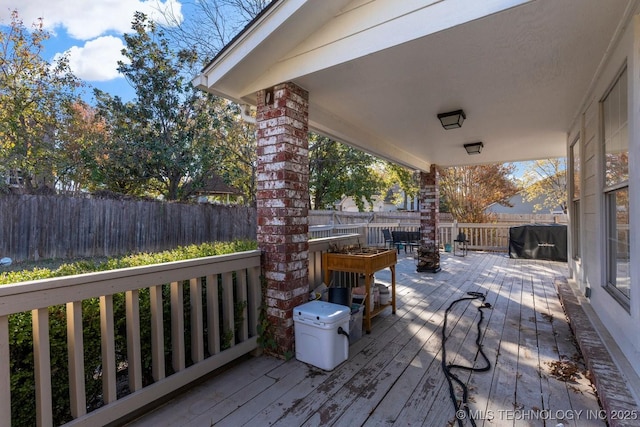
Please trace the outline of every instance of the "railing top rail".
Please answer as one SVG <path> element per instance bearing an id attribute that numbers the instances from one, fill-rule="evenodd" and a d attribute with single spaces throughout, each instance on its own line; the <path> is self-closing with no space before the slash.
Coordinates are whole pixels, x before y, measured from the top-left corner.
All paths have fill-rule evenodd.
<path id="1" fill-rule="evenodd" d="M 351 234 L 346 234 L 309 240 L 309 252 L 318 251 L 325 251 L 329 249 L 331 245 L 340 242 L 352 242 L 356 243 L 363 236 L 357 233 L 349 233 Z"/>
<path id="2" fill-rule="evenodd" d="M 514 225 L 512 224 L 489 223 L 457 223 L 458 228 L 459 227 L 472 228 L 510 228 Z"/>
<path id="3" fill-rule="evenodd" d="M 310 225 L 309 227 L 309 231 L 316 230 L 328 230 L 334 227 L 333 226 L 328 224 L 326 225 Z"/>
<path id="4" fill-rule="evenodd" d="M 181 280 L 260 266 L 260 249 L 214 256 L 137 267 L 133 267 L 54 278 L 44 279 L 5 285 L 0 285 L 0 316 L 82 300 L 146 287 Z"/>

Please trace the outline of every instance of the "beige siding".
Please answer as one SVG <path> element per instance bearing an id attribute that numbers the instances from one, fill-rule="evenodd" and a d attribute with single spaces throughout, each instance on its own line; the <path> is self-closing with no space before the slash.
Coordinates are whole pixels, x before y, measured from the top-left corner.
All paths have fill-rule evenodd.
<path id="1" fill-rule="evenodd" d="M 580 228 L 581 260 L 570 259 L 569 265 L 572 270 L 581 272 L 574 276 L 580 289 L 590 288 L 591 294 L 588 305 L 594 310 L 630 364 L 640 374 L 640 332 L 637 327 L 640 317 L 638 298 L 640 291 L 638 276 L 640 271 L 635 241 L 638 234 L 638 221 L 631 220 L 631 249 L 632 267 L 631 276 L 631 308 L 630 313 L 603 288 L 606 267 L 605 238 L 605 224 L 602 187 L 603 166 L 602 133 L 600 126 L 600 101 L 626 62 L 629 78 L 630 123 L 636 122 L 640 104 L 640 98 L 634 92 L 634 88 L 640 87 L 640 48 L 635 48 L 634 44 L 640 47 L 640 18 L 637 17 L 622 28 L 619 39 L 615 40 L 609 55 L 603 62 L 598 74 L 594 78 L 594 85 L 586 95 L 583 110 L 576 113 L 584 116 L 584 124 L 582 136 L 583 175 L 581 205 L 582 214 Z M 630 190 L 631 218 L 639 218 L 638 213 L 634 213 L 633 206 L 638 206 L 639 189 L 633 184 L 638 182 L 638 171 L 634 164 L 634 157 L 640 148 L 640 132 L 637 124 L 629 128 L 630 174 Z M 576 123 L 571 130 L 574 134 L 578 131 L 580 124 Z M 640 6 L 635 9 L 635 14 L 640 14 Z"/>

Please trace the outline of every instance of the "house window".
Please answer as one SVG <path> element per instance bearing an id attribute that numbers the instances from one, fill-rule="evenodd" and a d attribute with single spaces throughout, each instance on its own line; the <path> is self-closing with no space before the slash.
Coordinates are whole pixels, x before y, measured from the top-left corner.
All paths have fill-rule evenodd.
<path id="1" fill-rule="evenodd" d="M 581 169 L 580 140 L 578 137 L 571 146 L 570 151 L 570 158 L 572 170 L 571 192 L 570 195 L 572 203 L 572 216 L 571 220 L 572 232 L 572 247 L 574 259 L 580 259 L 580 196 Z"/>
<path id="2" fill-rule="evenodd" d="M 604 146 L 604 186 L 606 249 L 606 287 L 616 299 L 628 308 L 630 297 L 630 266 L 629 205 L 628 138 L 627 83 L 627 73 L 626 66 L 602 101 L 602 111 Z"/>

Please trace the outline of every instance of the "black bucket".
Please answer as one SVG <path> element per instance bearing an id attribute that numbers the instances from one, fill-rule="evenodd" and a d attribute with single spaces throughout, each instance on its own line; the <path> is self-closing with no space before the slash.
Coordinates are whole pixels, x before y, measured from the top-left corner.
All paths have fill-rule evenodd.
<path id="1" fill-rule="evenodd" d="M 328 297 L 329 302 L 346 306 L 350 306 L 350 288 L 338 288 L 330 287 Z"/>

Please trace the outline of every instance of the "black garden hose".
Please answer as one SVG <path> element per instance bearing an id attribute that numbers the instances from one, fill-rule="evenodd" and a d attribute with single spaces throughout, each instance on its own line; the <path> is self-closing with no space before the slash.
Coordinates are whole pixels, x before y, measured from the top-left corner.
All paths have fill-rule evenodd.
<path id="1" fill-rule="evenodd" d="M 465 383 L 458 378 L 451 370 L 456 369 L 475 372 L 484 372 L 491 369 L 491 363 L 484 352 L 481 342 L 481 325 L 484 319 L 484 314 L 482 310 L 486 308 L 491 308 L 490 304 L 485 302 L 485 294 L 478 292 L 467 292 L 468 297 L 461 298 L 452 302 L 446 310 L 442 330 L 442 368 L 448 383 L 450 396 L 455 409 L 457 423 L 459 427 L 463 427 L 463 420 L 467 417 L 470 421 L 472 426 L 476 427 L 476 424 L 470 413 L 468 403 L 468 389 Z M 475 341 L 477 349 L 476 356 L 477 360 L 478 353 L 485 360 L 485 366 L 479 368 L 447 363 L 446 354 L 446 342 L 448 337 L 446 332 L 447 324 L 447 318 L 449 313 L 456 304 L 461 302 L 480 299 L 482 303 L 478 308 L 480 315 L 477 325 L 477 336 Z M 458 404 L 453 382 L 459 385 L 462 389 L 462 401 Z M 458 412 L 463 410 L 464 413 Z"/>

